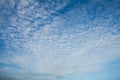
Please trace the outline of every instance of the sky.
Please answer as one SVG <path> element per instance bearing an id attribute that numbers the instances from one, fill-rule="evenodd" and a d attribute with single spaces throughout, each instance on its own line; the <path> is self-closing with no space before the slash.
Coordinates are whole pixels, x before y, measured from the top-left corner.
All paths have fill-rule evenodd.
<path id="1" fill-rule="evenodd" d="M 0 80 L 120 80 L 120 0 L 0 0 Z"/>

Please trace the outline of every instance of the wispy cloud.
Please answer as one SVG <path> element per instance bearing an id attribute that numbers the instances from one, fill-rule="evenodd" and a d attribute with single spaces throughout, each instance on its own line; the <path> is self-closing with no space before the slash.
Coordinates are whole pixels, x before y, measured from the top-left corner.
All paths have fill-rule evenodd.
<path id="1" fill-rule="evenodd" d="M 28 0 L 24 1 L 20 0 L 17 7 L 14 9 L 15 11 L 9 19 L 9 22 L 3 23 L 5 23 L 7 27 L 5 29 L 1 27 L 0 28 L 0 32 L 2 35 L 0 38 L 4 41 L 6 49 L 6 53 L 1 56 L 3 57 L 0 57 L 0 63 L 11 64 L 13 64 L 20 67 L 20 70 L 18 72 L 23 78 L 20 78 L 21 80 L 26 79 L 24 80 L 31 79 L 32 80 L 32 78 L 36 80 L 40 79 L 45 80 L 56 80 L 60 76 L 62 76 L 66 74 L 74 74 L 87 72 L 101 69 L 104 64 L 110 61 L 115 59 L 116 57 L 120 57 L 120 41 L 119 26 L 120 24 L 118 18 L 116 18 L 119 14 L 119 10 L 118 5 L 116 1 L 109 2 L 107 5 L 104 0 L 100 1 L 102 2 L 94 0 L 93 1 L 89 1 L 89 5 L 88 3 L 83 3 L 85 4 L 78 7 L 79 6 L 74 6 L 74 8 L 75 9 L 71 8 L 66 13 L 62 14 L 59 13 L 59 10 L 64 9 L 64 7 L 69 5 L 71 1 L 51 1 L 51 3 L 38 1 Z M 13 9 L 13 5 L 14 7 L 17 3 L 13 1 L 9 3 L 12 11 Z M 43 75 L 46 77 L 42 78 L 39 76 L 43 74 L 50 74 L 48 75 Z M 4 1 L 0 3 L 1 4 L 5 6 L 5 5 Z M 114 6 L 110 8 L 110 4 Z M 21 75 L 27 73 L 29 75 Z M 2 22 L 1 18 L 0 20 L 0 24 Z M 76 2 L 76 5 L 80 5 L 79 3 L 77 4 Z M 19 74 L 16 75 L 17 78 Z M 57 74 L 59 76 L 58 77 L 56 77 Z M 114 13 L 113 11 L 114 8 Z"/>

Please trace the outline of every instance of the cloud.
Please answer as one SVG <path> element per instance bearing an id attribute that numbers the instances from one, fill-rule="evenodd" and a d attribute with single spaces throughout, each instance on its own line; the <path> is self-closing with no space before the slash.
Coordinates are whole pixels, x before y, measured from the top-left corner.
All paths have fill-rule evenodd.
<path id="1" fill-rule="evenodd" d="M 12 77 L 8 76 L 4 74 L 1 74 L 0 72 L 0 80 L 16 80 Z"/>
<path id="2" fill-rule="evenodd" d="M 120 57 L 120 48 L 120 44 L 119 23 L 118 18 L 114 17 L 119 15 L 119 13 L 113 13 L 118 10 L 118 4 L 114 5 L 113 3 L 116 3 L 116 1 L 111 2 L 106 4 L 103 0 L 100 2 L 95 0 L 93 1 L 89 1 L 89 4 L 85 3 L 80 7 L 74 6 L 74 9 L 72 8 L 63 14 L 59 13 L 59 10 L 64 10 L 64 7 L 71 3 L 69 1 L 63 2 L 65 1 L 56 1 L 51 3 L 38 1 L 33 3 L 33 1 L 31 0 L 26 0 L 28 1 L 24 2 L 21 0 L 16 8 L 16 13 L 15 13 L 10 17 L 9 18 L 10 22 L 6 22 L 6 29 L 2 28 L 0 28 L 0 33 L 2 34 L 1 39 L 4 40 L 6 51 L 7 52 L 1 56 L 3 57 L 0 57 L 0 62 L 7 64 L 13 64 L 20 67 L 20 69 L 17 73 L 21 73 L 20 76 L 16 75 L 16 77 L 19 77 L 24 76 L 21 80 L 31 79 L 37 80 L 42 78 L 38 77 L 43 74 L 44 74 L 45 77 L 41 79 L 44 80 L 48 80 L 48 78 L 52 80 L 57 79 L 55 75 L 64 76 L 62 75 L 69 74 L 74 74 L 92 71 L 101 69 L 104 64 L 118 57 Z M 27 74 L 30 73 L 37 73 L 37 77 L 36 78 L 36 74 L 23 75 L 21 75 L 25 73 Z M 11 2 L 11 9 L 14 4 L 15 3 Z M 115 6 L 112 8 L 110 6 L 110 4 Z M 113 11 L 114 10 L 113 9 L 115 10 L 111 15 L 111 11 Z M 46 74 L 49 74 L 46 78 Z M 75 3 L 78 5 L 80 4 Z"/>

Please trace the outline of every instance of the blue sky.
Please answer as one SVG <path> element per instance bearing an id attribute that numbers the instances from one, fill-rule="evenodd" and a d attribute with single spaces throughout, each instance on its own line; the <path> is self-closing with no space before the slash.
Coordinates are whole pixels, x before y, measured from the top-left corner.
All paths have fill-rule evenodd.
<path id="1" fill-rule="evenodd" d="M 0 0 L 0 80 L 120 80 L 120 4 L 120 0 Z"/>

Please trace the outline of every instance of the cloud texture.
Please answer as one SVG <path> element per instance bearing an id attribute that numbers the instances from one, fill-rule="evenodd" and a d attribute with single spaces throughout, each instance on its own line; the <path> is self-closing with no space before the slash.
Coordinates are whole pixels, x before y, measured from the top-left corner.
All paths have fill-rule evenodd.
<path id="1" fill-rule="evenodd" d="M 13 76 L 18 80 L 40 80 L 38 79 L 45 80 L 61 80 L 63 76 L 69 74 L 73 74 L 84 73 L 96 70 L 100 70 L 104 65 L 104 64 L 109 62 L 115 59 L 120 57 L 120 4 L 120 0 L 113 0 L 109 1 L 105 0 L 65 0 L 67 1 L 61 0 L 34 0 L 36 1 L 30 0 L 25 1 L 21 0 L 0 0 L 0 11 L 1 9 L 0 18 L 0 48 L 0 63 L 6 66 L 1 68 L 1 72 L 9 72 L 16 75 Z M 42 73 L 44 75 L 41 78 Z"/>

